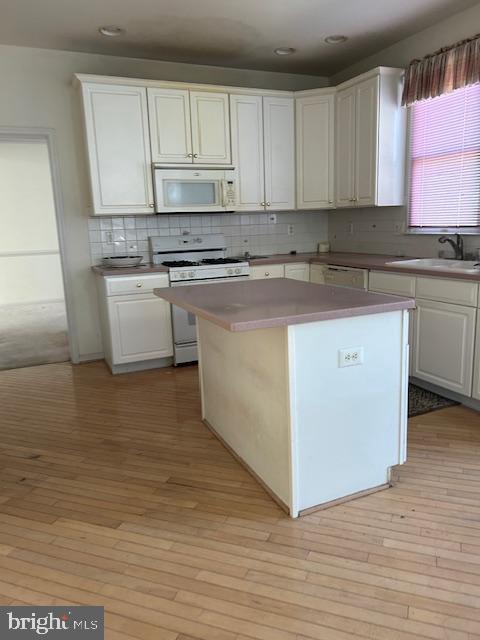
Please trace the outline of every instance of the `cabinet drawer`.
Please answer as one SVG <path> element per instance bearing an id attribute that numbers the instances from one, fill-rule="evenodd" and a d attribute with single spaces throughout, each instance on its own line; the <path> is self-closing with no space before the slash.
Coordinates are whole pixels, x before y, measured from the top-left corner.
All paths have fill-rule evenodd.
<path id="1" fill-rule="evenodd" d="M 376 292 L 396 295 L 408 297 L 415 297 L 415 277 L 407 275 L 375 271 L 371 271 L 369 274 L 369 290 Z"/>
<path id="2" fill-rule="evenodd" d="M 477 306 L 478 290 L 478 284 L 473 282 L 457 280 L 434 278 L 417 277 L 416 292 L 416 296 L 420 298 L 449 303 L 475 307 Z"/>
<path id="3" fill-rule="evenodd" d="M 105 277 L 105 283 L 107 296 L 118 295 L 123 295 L 137 293 L 149 293 L 155 288 L 169 287 L 169 280 L 167 274 L 151 274 L 153 275 L 131 276 L 125 276 L 121 277 L 117 276 Z"/>
<path id="4" fill-rule="evenodd" d="M 283 264 L 272 264 L 274 265 L 255 266 L 251 267 L 250 273 L 250 277 L 254 279 L 275 278 L 284 277 L 285 273 L 285 269 Z"/>
<path id="5" fill-rule="evenodd" d="M 304 281 L 309 281 L 310 273 L 310 265 L 307 263 L 296 263 L 292 264 L 285 264 L 285 277 L 287 278 L 299 280 Z"/>

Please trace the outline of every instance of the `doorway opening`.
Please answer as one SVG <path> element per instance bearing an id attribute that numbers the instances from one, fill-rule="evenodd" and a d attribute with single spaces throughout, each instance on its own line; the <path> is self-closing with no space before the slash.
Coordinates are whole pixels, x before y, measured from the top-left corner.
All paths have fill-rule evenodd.
<path id="1" fill-rule="evenodd" d="M 70 353 L 64 282 L 59 240 L 54 179 L 49 135 L 30 135 L 0 132 L 0 369 L 9 369 L 70 360 Z"/>

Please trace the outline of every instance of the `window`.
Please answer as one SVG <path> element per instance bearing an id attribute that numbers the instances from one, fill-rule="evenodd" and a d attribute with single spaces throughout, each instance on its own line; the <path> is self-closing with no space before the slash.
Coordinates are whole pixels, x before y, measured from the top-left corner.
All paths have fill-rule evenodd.
<path id="1" fill-rule="evenodd" d="M 439 229 L 480 227 L 480 84 L 474 84 L 435 98 L 415 103 L 410 108 L 411 121 L 410 136 L 410 160 L 409 227 L 427 230 Z"/>

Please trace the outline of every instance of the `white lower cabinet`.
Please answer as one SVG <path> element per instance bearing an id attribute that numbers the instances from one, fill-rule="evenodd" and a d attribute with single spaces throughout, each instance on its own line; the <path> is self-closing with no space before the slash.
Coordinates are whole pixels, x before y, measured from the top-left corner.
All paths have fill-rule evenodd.
<path id="1" fill-rule="evenodd" d="M 480 313 L 477 312 L 476 339 L 474 358 L 474 369 L 473 382 L 472 397 L 480 401 Z"/>
<path id="2" fill-rule="evenodd" d="M 310 278 L 310 265 L 307 263 L 291 263 L 289 264 L 285 264 L 285 277 L 287 278 L 299 280 L 308 282 Z"/>
<path id="3" fill-rule="evenodd" d="M 318 284 L 325 284 L 325 273 L 327 269 L 327 266 L 322 264 L 310 264 L 310 282 Z"/>
<path id="4" fill-rule="evenodd" d="M 254 266 L 250 267 L 250 278 L 254 279 L 277 278 L 281 278 L 285 276 L 285 268 L 283 264 L 272 264 L 274 265 Z"/>
<path id="5" fill-rule="evenodd" d="M 136 369 L 151 368 L 151 361 L 169 358 L 173 355 L 173 347 L 170 304 L 154 295 L 153 288 L 168 286 L 168 275 L 154 276 L 126 277 L 116 278 L 115 276 L 103 278 L 100 288 L 100 303 L 104 343 L 105 359 L 114 373 L 122 371 L 122 365 L 137 364 Z"/>
<path id="6" fill-rule="evenodd" d="M 472 379 L 476 318 L 476 308 L 422 299 L 416 299 L 417 307 L 415 323 L 413 376 L 469 397 L 472 392 Z"/>

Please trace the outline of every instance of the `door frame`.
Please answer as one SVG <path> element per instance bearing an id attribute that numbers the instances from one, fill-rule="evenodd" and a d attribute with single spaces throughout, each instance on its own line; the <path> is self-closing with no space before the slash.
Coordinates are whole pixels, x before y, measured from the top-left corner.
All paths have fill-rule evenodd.
<path id="1" fill-rule="evenodd" d="M 70 355 L 72 363 L 80 362 L 75 318 L 71 272 L 66 256 L 66 249 L 64 215 L 64 203 L 61 185 L 61 178 L 57 147 L 56 133 L 54 129 L 43 127 L 16 127 L 0 126 L 0 141 L 19 142 L 46 142 L 49 156 L 53 195 L 59 247 L 59 252 L 63 281 L 64 298 L 66 307 L 67 333 Z"/>

